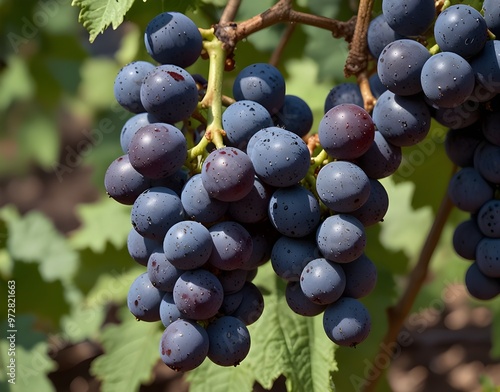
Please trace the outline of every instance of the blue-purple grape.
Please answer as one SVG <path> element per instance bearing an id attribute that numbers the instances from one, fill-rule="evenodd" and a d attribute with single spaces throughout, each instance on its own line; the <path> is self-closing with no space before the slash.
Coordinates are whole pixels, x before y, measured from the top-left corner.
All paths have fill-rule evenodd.
<path id="1" fill-rule="evenodd" d="M 208 358 L 213 362 L 221 366 L 236 366 L 242 362 L 246 357 L 250 349 L 251 340 L 249 332 L 245 324 L 238 318 L 231 316 L 223 316 L 210 323 L 207 328 L 207 332 L 210 344 L 209 345 Z"/>
<path id="2" fill-rule="evenodd" d="M 309 262 L 304 268 L 300 277 L 300 286 L 305 296 L 315 303 L 322 305 L 330 304 L 336 301 L 341 297 L 346 285 L 346 277 L 341 265 L 330 261 L 324 258 L 317 258 Z"/>
<path id="3" fill-rule="evenodd" d="M 313 122 L 313 114 L 309 104 L 301 98 L 295 95 L 285 95 L 284 104 L 274 116 L 275 125 L 283 128 L 296 134 L 301 137 L 305 136 L 311 129 Z"/>
<path id="4" fill-rule="evenodd" d="M 363 225 L 359 220 L 348 214 L 338 214 L 327 217 L 319 227 L 316 236 L 317 245 L 323 257 L 331 261 L 342 263 L 351 262 L 363 254 L 366 244 L 366 234 Z"/>
<path id="5" fill-rule="evenodd" d="M 366 202 L 359 208 L 349 213 L 351 215 L 356 218 L 366 227 L 371 226 L 382 221 L 389 208 L 389 199 L 388 194 L 383 185 L 377 179 L 370 179 L 370 194 Z"/>
<path id="6" fill-rule="evenodd" d="M 214 267 L 224 270 L 231 270 L 243 268 L 251 256 L 253 245 L 252 238 L 248 231 L 239 223 L 232 221 L 222 221 L 211 226 L 209 230 L 213 241 L 213 248 L 208 261 Z"/>
<path id="7" fill-rule="evenodd" d="M 159 309 L 160 317 L 161 321 L 165 328 L 178 319 L 182 318 L 182 315 L 174 301 L 172 292 L 165 292 L 162 298 Z"/>
<path id="8" fill-rule="evenodd" d="M 384 48 L 389 44 L 397 40 L 406 38 L 404 36 L 395 32 L 389 25 L 385 19 L 384 14 L 380 14 L 370 21 L 367 33 L 367 42 L 368 50 L 372 56 L 376 59 L 378 59 Z"/>
<path id="9" fill-rule="evenodd" d="M 170 324 L 163 333 L 160 342 L 159 348 L 161 360 L 170 368 L 176 371 L 183 372 L 195 369 L 203 363 L 207 356 L 209 348 L 209 340 L 208 335 L 205 329 L 194 321 L 182 319 L 178 319 Z"/>
<path id="10" fill-rule="evenodd" d="M 139 195 L 151 186 L 150 180 L 138 172 L 131 164 L 128 155 L 122 155 L 114 160 L 107 168 L 104 178 L 104 184 L 107 194 L 116 201 L 122 204 L 128 205 L 132 205 Z"/>
<path id="11" fill-rule="evenodd" d="M 371 318 L 369 313 L 365 306 L 358 300 L 350 297 L 343 297 L 332 304 L 328 305 L 324 312 L 323 319 L 323 323 L 324 329 L 329 339 L 338 345 L 343 346 L 355 347 L 366 339 L 371 329 Z"/>
<path id="12" fill-rule="evenodd" d="M 139 129 L 146 125 L 160 122 L 158 120 L 158 119 L 151 114 L 146 112 L 137 114 L 128 119 L 123 126 L 120 133 L 120 145 L 124 153 L 127 154 L 129 150 L 129 145 L 132 138 Z"/>
<path id="13" fill-rule="evenodd" d="M 494 298 L 500 294 L 500 279 L 487 276 L 483 273 L 481 271 L 476 263 L 471 263 L 465 274 L 465 285 L 469 294 L 473 297 L 480 300 L 490 300 Z"/>
<path id="14" fill-rule="evenodd" d="M 479 210 L 476 218 L 479 230 L 486 236 L 492 238 L 500 238 L 500 200 L 492 199 L 483 204 Z"/>
<path id="15" fill-rule="evenodd" d="M 285 291 L 285 298 L 287 303 L 289 307 L 293 312 L 302 316 L 309 317 L 313 317 L 320 314 L 325 310 L 327 305 L 321 305 L 317 303 L 311 301 L 303 292 L 300 286 L 300 281 L 292 281 L 287 283 Z"/>
<path id="16" fill-rule="evenodd" d="M 500 34 L 500 3 L 496 0 L 484 0 L 482 9 L 483 11 L 484 18 L 487 24 L 488 29 L 494 34 L 498 37 Z"/>
<path id="17" fill-rule="evenodd" d="M 372 292 L 376 285 L 378 276 L 377 268 L 370 258 L 364 254 L 363 255 L 349 263 L 345 263 L 341 265 L 344 271 L 346 283 L 343 295 L 345 297 L 357 298 L 358 299 L 366 296 Z"/>
<path id="18" fill-rule="evenodd" d="M 207 228 L 200 223 L 195 221 L 182 221 L 173 225 L 166 233 L 163 243 L 163 247 L 165 256 L 171 264 L 180 269 L 185 270 L 189 270 L 198 268 L 205 264 L 210 256 L 213 247 L 212 238 Z"/>
<path id="19" fill-rule="evenodd" d="M 271 254 L 271 264 L 276 274 L 287 281 L 299 281 L 302 271 L 309 261 L 320 257 L 318 248 L 315 242 L 309 239 L 295 238 L 285 236 L 281 236 L 274 244 Z"/>
<path id="20" fill-rule="evenodd" d="M 485 44 L 482 51 L 475 56 L 470 60 L 470 64 L 474 73 L 476 82 L 485 88 L 486 90 L 500 93 L 500 40 L 496 39 L 497 40 L 488 40 Z"/>
<path id="21" fill-rule="evenodd" d="M 268 213 L 270 220 L 277 231 L 284 235 L 291 237 L 304 237 L 315 231 L 320 221 L 321 215 L 320 206 L 315 196 L 308 190 L 300 185 L 295 185 L 289 187 L 277 189 L 272 195 L 270 199 Z"/>
<path id="22" fill-rule="evenodd" d="M 460 167 L 472 166 L 473 162 L 474 152 L 483 139 L 483 135 L 481 131 L 481 125 L 476 123 L 473 125 L 463 128 L 449 130 L 446 134 L 444 145 L 447 156 L 453 163 Z"/>
<path id="23" fill-rule="evenodd" d="M 480 230 L 475 219 L 468 219 L 458 224 L 454 231 L 452 241 L 453 247 L 456 253 L 460 256 L 468 260 L 475 260 L 476 254 L 476 249 L 479 242 L 484 238 L 484 234 Z"/>
<path id="24" fill-rule="evenodd" d="M 141 236 L 133 227 L 129 232 L 127 239 L 127 249 L 130 256 L 138 263 L 143 266 L 147 266 L 148 261 L 151 254 L 155 251 L 161 249 L 161 242 L 145 237 Z"/>
<path id="25" fill-rule="evenodd" d="M 474 166 L 484 179 L 492 183 L 496 184 L 500 184 L 500 146 L 495 145 L 486 141 L 479 144 L 474 153 Z"/>
<path id="26" fill-rule="evenodd" d="M 196 108 L 198 103 L 198 91 L 196 83 L 193 78 L 187 71 L 182 68 L 172 64 L 164 64 L 156 67 L 145 76 L 141 89 L 141 101 L 147 112 L 154 115 L 159 121 L 173 124 L 190 117 Z"/>
<path id="27" fill-rule="evenodd" d="M 159 311 L 160 303 L 164 293 L 154 286 L 149 279 L 147 272 L 144 272 L 133 281 L 129 289 L 127 296 L 127 304 L 128 308 L 135 318 L 142 321 L 151 322 L 159 321 L 160 319 Z"/>
<path id="28" fill-rule="evenodd" d="M 242 302 L 238 307 L 231 315 L 240 319 L 246 326 L 250 325 L 254 323 L 259 319 L 263 312 L 264 308 L 264 299 L 262 294 L 256 285 L 252 283 L 247 281 L 244 286 L 241 290 L 242 294 Z"/>
<path id="29" fill-rule="evenodd" d="M 180 276 L 175 284 L 173 291 L 173 297 L 176 304 L 183 317 L 196 320 L 206 320 L 216 315 L 223 301 L 224 294 L 222 285 L 216 276 L 207 270 L 201 269 L 184 271 Z"/>
<path id="30" fill-rule="evenodd" d="M 184 271 L 175 267 L 166 257 L 163 249 L 159 248 L 151 254 L 148 260 L 147 267 L 148 278 L 155 287 L 164 292 L 172 292 L 177 281 L 180 276 Z"/>
<path id="31" fill-rule="evenodd" d="M 210 197 L 207 191 L 203 186 L 201 174 L 195 174 L 188 180 L 181 193 L 181 201 L 187 217 L 188 217 L 201 223 L 212 223 L 222 218 L 228 209 L 229 203 L 218 200 Z"/>
<path id="32" fill-rule="evenodd" d="M 329 92 L 325 100 L 324 107 L 324 113 L 326 113 L 332 108 L 338 105 L 343 104 L 354 104 L 360 107 L 364 107 L 364 104 L 360 89 L 358 84 L 353 82 L 343 82 L 333 87 Z"/>
<path id="33" fill-rule="evenodd" d="M 397 146 L 391 143 L 385 138 L 381 132 L 377 130 L 374 135 L 374 139 L 369 149 L 361 156 L 355 160 L 356 164 L 362 169 L 369 178 L 375 179 L 379 179 L 387 177 L 396 172 L 402 161 L 402 151 L 400 146 Z"/>
<path id="34" fill-rule="evenodd" d="M 244 152 L 234 147 L 222 147 L 211 152 L 204 161 L 201 173 L 202 182 L 210 197 L 223 201 L 230 202 L 239 200 L 246 196 L 251 190 L 254 184 L 254 178 L 255 172 L 249 156 Z"/>
<path id="35" fill-rule="evenodd" d="M 241 223 L 257 223 L 265 220 L 268 216 L 268 209 L 269 201 L 272 195 L 273 188 L 262 182 L 259 178 L 255 177 L 253 187 L 247 195 L 241 199 L 230 203 L 228 211 L 233 219 Z"/>
<path id="36" fill-rule="evenodd" d="M 181 200 L 177 194 L 169 188 L 161 187 L 152 187 L 145 191 L 137 197 L 132 207 L 131 214 L 131 219 L 133 227 L 142 235 L 155 240 L 161 242 L 170 227 L 184 219 L 184 211 Z"/>
<path id="37" fill-rule="evenodd" d="M 369 178 L 359 166 L 347 161 L 333 161 L 322 167 L 317 176 L 316 183 L 316 191 L 321 201 L 330 209 L 337 212 L 351 212 L 359 208 L 368 200 L 371 188 Z"/>
<path id="38" fill-rule="evenodd" d="M 339 104 L 330 109 L 322 118 L 318 127 L 318 133 L 320 144 L 331 157 L 338 159 L 343 159 L 348 160 L 357 158 L 362 155 L 368 150 L 374 139 L 375 125 L 370 115 L 360 106 L 353 104 Z"/>
<path id="39" fill-rule="evenodd" d="M 145 61 L 134 61 L 121 68 L 116 77 L 114 83 L 114 95 L 117 102 L 127 110 L 133 113 L 142 113 L 146 111 L 141 101 L 140 92 L 141 86 L 147 73 L 154 69 L 154 65 Z"/>
<path id="40" fill-rule="evenodd" d="M 478 171 L 471 167 L 464 167 L 454 174 L 450 180 L 448 187 L 448 194 L 453 204 L 460 210 L 473 213 L 479 210 L 483 204 L 493 198 L 494 194 L 494 190 L 486 180 L 480 175 Z"/>
<path id="41" fill-rule="evenodd" d="M 434 0 L 382 0 L 382 11 L 385 19 L 391 28 L 398 33 L 407 36 L 414 36 L 423 35 L 431 25 L 435 19 L 436 13 Z"/>
<path id="42" fill-rule="evenodd" d="M 237 75 L 233 85 L 233 96 L 236 101 L 249 100 L 257 102 L 266 108 L 271 115 L 276 114 L 283 105 L 285 98 L 285 81 L 282 74 L 277 68 L 270 64 L 264 63 L 255 63 L 244 68 Z"/>
<path id="43" fill-rule="evenodd" d="M 140 173 L 146 177 L 153 179 L 165 178 L 174 174 L 183 166 L 187 156 L 187 142 L 182 132 L 173 125 L 165 123 L 154 123 L 141 128 L 135 133 L 130 142 L 128 155 L 132 166 Z"/>
<path id="44" fill-rule="evenodd" d="M 267 109 L 257 102 L 249 100 L 240 100 L 228 106 L 222 115 L 222 124 L 228 141 L 228 145 L 233 146 L 241 150 L 245 150 L 249 140 L 255 133 L 264 128 L 273 126 L 273 121 L 271 116 Z"/>
<path id="45" fill-rule="evenodd" d="M 190 18 L 183 14 L 178 12 L 164 12 L 154 17 L 148 24 L 145 31 L 144 38 L 145 46 L 148 53 L 152 58 L 162 64 L 174 64 L 180 67 L 185 68 L 193 64 L 200 56 L 202 49 L 202 37 L 196 25 Z"/>

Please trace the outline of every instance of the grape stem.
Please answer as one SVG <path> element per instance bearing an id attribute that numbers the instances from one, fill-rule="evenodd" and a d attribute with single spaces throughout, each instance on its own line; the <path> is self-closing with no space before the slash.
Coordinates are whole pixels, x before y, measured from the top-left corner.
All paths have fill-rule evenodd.
<path id="1" fill-rule="evenodd" d="M 401 297 L 395 305 L 387 309 L 388 325 L 388 329 L 382 343 L 379 346 L 379 350 L 374 359 L 381 355 L 387 355 L 387 347 L 395 347 L 391 353 L 391 361 L 397 346 L 397 339 L 402 326 L 410 312 L 417 296 L 421 289 L 427 276 L 431 258 L 441 237 L 442 232 L 453 206 L 446 192 L 443 197 L 434 221 L 423 245 L 416 264 L 410 273 L 407 280 L 407 285 Z M 377 383 L 384 372 L 374 368 L 377 361 L 372 361 L 369 374 L 375 375 L 364 385 L 363 392 L 371 392 L 375 391 Z M 456 167 L 453 167 L 452 175 L 456 171 Z"/>
<path id="2" fill-rule="evenodd" d="M 197 145 L 189 150 L 187 160 L 190 161 L 204 154 L 207 146 L 211 142 L 218 148 L 224 147 L 224 143 L 223 139 L 224 133 L 222 126 L 222 104 L 223 98 L 222 89 L 223 77 L 226 53 L 221 42 L 215 37 L 213 29 L 200 29 L 203 39 L 203 48 L 207 53 L 209 61 L 208 83 L 205 95 L 198 106 L 200 110 L 208 110 L 207 125 L 204 136 Z"/>

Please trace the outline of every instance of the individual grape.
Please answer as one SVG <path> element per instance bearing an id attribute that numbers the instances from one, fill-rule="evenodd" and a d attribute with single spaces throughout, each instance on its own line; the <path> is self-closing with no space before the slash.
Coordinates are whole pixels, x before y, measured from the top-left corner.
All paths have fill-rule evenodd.
<path id="1" fill-rule="evenodd" d="M 245 150 L 249 140 L 255 133 L 264 128 L 270 127 L 274 125 L 271 115 L 265 107 L 256 102 L 248 100 L 241 100 L 229 105 L 222 115 L 222 124 L 228 141 L 228 145 L 233 146 L 241 150 Z"/>
<path id="2" fill-rule="evenodd" d="M 202 184 L 212 198 L 228 202 L 240 200 L 250 192 L 253 186 L 255 172 L 253 168 L 252 162 L 246 153 L 234 147 L 222 147 L 211 152 L 204 161 L 201 172 Z"/>
<path id="3" fill-rule="evenodd" d="M 472 124 L 474 125 L 459 129 L 452 129 L 447 132 L 444 144 L 446 153 L 449 159 L 455 164 L 460 167 L 472 166 L 473 162 L 474 152 L 476 148 L 481 142 L 483 137 L 479 123 Z"/>
<path id="4" fill-rule="evenodd" d="M 141 100 L 147 112 L 153 114 L 159 121 L 172 124 L 190 117 L 196 108 L 198 103 L 198 91 L 196 83 L 191 75 L 184 69 L 172 64 L 164 64 L 156 67 L 145 76 L 141 89 Z"/>
<path id="5" fill-rule="evenodd" d="M 202 49 L 202 36 L 194 22 L 190 18 L 183 14 L 178 12 L 163 12 L 152 19 L 148 24 L 145 31 L 144 38 L 145 46 L 148 53 L 152 58 L 162 64 L 174 64 L 180 67 L 185 68 L 193 64 L 200 56 Z"/>
<path id="6" fill-rule="evenodd" d="M 500 40 L 488 40 L 485 44 L 482 51 L 469 61 L 474 73 L 476 82 L 482 86 L 487 90 L 497 92 L 495 93 L 500 93 Z"/>
<path id="7" fill-rule="evenodd" d="M 140 173 L 146 177 L 156 179 L 167 177 L 176 173 L 183 165 L 187 156 L 187 142 L 182 132 L 174 126 L 166 123 L 154 123 L 143 127 L 138 130 L 132 138 L 130 142 L 128 155 L 132 166 Z"/>
<path id="8" fill-rule="evenodd" d="M 328 337 L 337 345 L 344 346 L 354 347 L 366 339 L 371 329 L 371 319 L 368 311 L 364 305 L 357 299 L 347 297 L 343 297 L 332 304 L 328 305 L 324 312 L 323 319 L 323 323 L 324 329 Z"/>
<path id="9" fill-rule="evenodd" d="M 402 152 L 401 147 L 388 142 L 379 130 L 374 132 L 374 140 L 367 151 L 354 162 L 362 169 L 369 178 L 375 179 L 379 179 L 387 177 L 396 172 L 402 161 Z"/>
<path id="10" fill-rule="evenodd" d="M 303 237 L 315 231 L 320 221 L 321 213 L 318 201 L 312 193 L 301 185 L 296 185 L 277 189 L 272 195 L 269 204 L 268 214 L 271 221 L 276 230 L 282 234 L 291 237 Z"/>
<path id="11" fill-rule="evenodd" d="M 231 270 L 222 270 L 218 271 L 216 275 L 220 282 L 223 288 L 224 294 L 231 294 L 240 291 L 243 287 L 245 283 L 248 274 L 248 270 L 238 269 Z"/>
<path id="12" fill-rule="evenodd" d="M 231 270 L 243 268 L 249 259 L 252 253 L 253 244 L 251 235 L 248 232 L 241 224 L 233 221 L 222 221 L 211 226 L 209 230 L 213 241 L 213 248 L 208 261 L 211 265 L 222 270 Z"/>
<path id="13" fill-rule="evenodd" d="M 482 141 L 476 149 L 474 155 L 474 166 L 484 179 L 492 183 L 496 184 L 500 184 L 500 146 L 495 145 L 490 143 L 486 141 Z"/>
<path id="14" fill-rule="evenodd" d="M 377 179 L 370 179 L 370 194 L 367 201 L 359 208 L 349 213 L 351 215 L 356 218 L 366 227 L 371 226 L 379 222 L 382 222 L 385 215 L 389 207 L 389 199 L 388 194 L 383 185 Z"/>
<path id="15" fill-rule="evenodd" d="M 247 195 L 241 199 L 230 203 L 228 211 L 233 219 L 241 223 L 256 223 L 265 220 L 268 216 L 268 209 L 269 201 L 272 195 L 273 188 L 262 182 L 259 178 L 255 177 L 253 187 Z"/>
<path id="16" fill-rule="evenodd" d="M 185 372 L 196 368 L 201 365 L 207 356 L 209 348 L 209 339 L 206 330 L 194 321 L 179 319 L 170 324 L 163 333 L 161 338 L 159 347 L 161 359 L 168 367 L 176 371 L 180 371 Z"/>
<path id="17" fill-rule="evenodd" d="M 212 223 L 222 218 L 228 209 L 229 203 L 218 200 L 210 197 L 207 191 L 203 186 L 202 181 L 201 174 L 195 174 L 188 180 L 181 193 L 181 201 L 187 217 L 188 217 L 201 223 Z"/>
<path id="18" fill-rule="evenodd" d="M 489 300 L 494 298 L 500 294 L 500 279 L 496 278 L 492 278 L 483 274 L 476 263 L 471 263 L 465 274 L 465 285 L 470 295 L 475 298 L 481 300 Z"/>
<path id="19" fill-rule="evenodd" d="M 130 141 L 137 131 L 144 126 L 147 125 L 160 122 L 152 115 L 148 113 L 140 113 L 133 116 L 126 121 L 121 130 L 120 135 L 120 145 L 124 153 L 128 155 Z"/>
<path id="20" fill-rule="evenodd" d="M 155 287 L 164 292 L 172 292 L 177 281 L 180 276 L 184 271 L 174 266 L 166 257 L 162 248 L 159 248 L 150 255 L 147 265 L 148 278 Z"/>
<path id="21" fill-rule="evenodd" d="M 477 220 L 478 227 L 483 234 L 488 237 L 493 238 L 500 238 L 500 200 L 493 199 L 488 201 L 480 208 L 476 218 Z"/>
<path id="22" fill-rule="evenodd" d="M 354 159 L 364 154 L 369 148 L 373 141 L 374 137 L 375 127 L 371 117 L 362 107 L 354 104 L 341 104 L 332 108 L 323 116 L 318 127 L 318 134 L 321 145 L 330 156 L 334 158 L 347 160 Z"/>
<path id="23" fill-rule="evenodd" d="M 423 35 L 433 22 L 436 15 L 434 0 L 382 0 L 382 11 L 385 19 L 391 28 L 398 33 L 407 36 L 414 36 Z"/>
<path id="24" fill-rule="evenodd" d="M 308 171 L 310 166 L 310 153 L 305 142 L 297 135 L 289 131 L 276 127 L 270 127 L 259 131 L 251 138 L 247 147 L 247 152 L 253 164 L 257 176 L 264 182 L 269 185 L 277 187 L 287 187 L 296 184 L 304 178 Z"/>
<path id="25" fill-rule="evenodd" d="M 243 299 L 243 294 L 242 290 L 236 292 L 228 294 L 226 293 L 225 292 L 223 302 L 220 309 L 219 308 L 219 313 L 223 315 L 232 315 L 240 305 Z"/>
<path id="26" fill-rule="evenodd" d="M 135 318 L 142 321 L 151 322 L 158 321 L 160 320 L 159 309 L 160 303 L 164 293 L 157 288 L 153 286 L 148 277 L 147 272 L 140 274 L 132 283 L 127 294 L 127 304 L 128 308 Z"/>
<path id="27" fill-rule="evenodd" d="M 475 260 L 477 244 L 484 238 L 484 236 L 479 229 L 479 228 L 475 219 L 469 219 L 462 222 L 455 228 L 452 240 L 453 247 L 456 253 L 460 256 L 468 260 Z"/>
<path id="28" fill-rule="evenodd" d="M 207 228 L 200 223 L 195 221 L 182 221 L 173 225 L 167 232 L 164 238 L 163 245 L 165 256 L 172 265 L 182 270 L 189 270 L 198 268 L 205 264 L 210 256 L 213 247 L 212 238 Z"/>
<path id="29" fill-rule="evenodd" d="M 300 286 L 304 295 L 316 304 L 325 305 L 333 303 L 341 297 L 346 285 L 346 279 L 344 271 L 340 264 L 329 261 L 324 258 L 317 258 L 309 262 L 304 268 L 300 277 Z"/>
<path id="30" fill-rule="evenodd" d="M 211 361 L 221 366 L 236 366 L 245 359 L 250 349 L 251 340 L 249 332 L 246 326 L 242 321 L 235 317 L 229 316 L 223 316 L 211 322 L 207 328 L 207 332 L 210 344 L 209 346 L 208 357 Z"/>
<path id="31" fill-rule="evenodd" d="M 360 107 L 364 107 L 363 99 L 361 94 L 360 89 L 358 84 L 353 82 L 343 82 L 333 87 L 329 92 L 325 100 L 324 107 L 324 113 L 326 113 L 332 108 L 338 105 L 343 104 L 354 104 Z"/>
<path id="32" fill-rule="evenodd" d="M 236 101 L 249 100 L 257 102 L 267 109 L 271 115 L 276 114 L 283 105 L 285 98 L 285 81 L 279 70 L 271 64 L 263 63 L 256 63 L 246 67 L 239 72 L 233 84 L 233 96 Z"/>
<path id="33" fill-rule="evenodd" d="M 116 77 L 114 83 L 114 95 L 117 102 L 125 109 L 133 113 L 141 113 L 146 111 L 141 101 L 140 91 L 145 75 L 156 67 L 152 64 L 145 61 L 134 61 L 121 68 Z"/>
<path id="34" fill-rule="evenodd" d="M 160 317 L 161 321 L 165 328 L 178 319 L 182 318 L 182 316 L 174 301 L 173 296 L 171 292 L 165 292 L 162 298 L 159 309 Z"/>
<path id="35" fill-rule="evenodd" d="M 479 121 L 483 113 L 482 106 L 477 103 L 477 102 L 470 100 L 471 97 L 462 104 L 452 108 L 434 108 L 432 117 L 442 125 L 450 129 L 456 129 L 465 128 Z"/>
<path id="36" fill-rule="evenodd" d="M 316 190 L 319 197 L 324 204 L 333 211 L 340 212 L 351 212 L 359 208 L 368 200 L 370 193 L 370 183 L 369 179 L 363 170 L 358 166 L 350 162 L 344 161 L 333 161 L 322 167 L 317 176 L 316 183 Z"/>
<path id="37" fill-rule="evenodd" d="M 423 140 L 427 135 L 430 129 L 431 123 L 431 113 L 426 103 L 418 96 L 400 96 L 395 94 L 388 90 L 378 98 L 373 110 L 372 117 L 377 129 L 389 143 L 402 147 L 415 145 Z"/>
<path id="38" fill-rule="evenodd" d="M 387 89 L 382 83 L 377 73 L 375 73 L 369 77 L 369 83 L 370 89 L 372 93 L 375 98 L 379 98 L 381 94 L 387 90 Z"/>
<path id="39" fill-rule="evenodd" d="M 449 6 L 440 13 L 436 19 L 434 26 L 434 37 L 441 51 L 446 52 L 453 52 L 465 58 L 472 57 L 481 51 L 488 38 L 487 27 L 486 21 L 478 11 L 469 5 L 461 4 Z"/>
<path id="40" fill-rule="evenodd" d="M 500 3 L 495 0 L 484 0 L 482 8 L 485 21 L 486 21 L 488 29 L 494 34 L 498 37 L 500 34 Z"/>
<path id="41" fill-rule="evenodd" d="M 150 179 L 146 178 L 132 167 L 128 155 L 125 154 L 115 159 L 108 167 L 105 173 L 104 180 L 104 184 L 107 194 L 116 201 L 122 204 L 128 205 L 132 205 L 137 197 L 143 192 L 151 186 Z"/>
<path id="42" fill-rule="evenodd" d="M 500 146 L 500 111 L 489 112 L 488 110 L 482 118 L 482 129 L 484 137 L 491 143 L 495 145 Z"/>
<path id="43" fill-rule="evenodd" d="M 176 304 L 183 317 L 196 320 L 206 320 L 216 315 L 223 301 L 224 294 L 222 285 L 216 276 L 207 270 L 201 269 L 184 271 L 180 276 L 175 284 L 173 291 L 173 297 Z"/>
<path id="44" fill-rule="evenodd" d="M 464 58 L 453 52 L 440 52 L 430 57 L 425 63 L 422 69 L 421 78 L 422 90 L 426 97 L 435 105 L 439 107 L 452 108 L 464 103 L 473 92 L 475 84 L 474 72 L 472 68 Z"/>
<path id="45" fill-rule="evenodd" d="M 406 96 L 416 94 L 422 91 L 422 87 L 420 79 L 423 66 L 430 56 L 429 52 L 425 46 L 414 40 L 408 39 L 401 39 L 390 43 L 384 48 L 378 58 L 377 67 L 378 75 L 382 84 L 395 94 Z"/>
<path id="46" fill-rule="evenodd" d="M 307 103 L 300 97 L 293 95 L 285 95 L 284 104 L 274 116 L 275 121 L 275 125 L 291 131 L 301 137 L 305 136 L 311 129 L 313 122 L 313 114 L 311 109 Z"/>
<path id="47" fill-rule="evenodd" d="M 371 20 L 368 28 L 367 35 L 367 43 L 368 49 L 371 55 L 376 59 L 378 59 L 384 48 L 387 45 L 397 40 L 406 38 L 404 36 L 395 32 L 387 23 L 383 14 L 380 14 Z"/>
<path id="48" fill-rule="evenodd" d="M 346 214 L 338 214 L 327 217 L 319 227 L 316 235 L 316 239 L 318 247 L 322 255 L 328 260 L 340 263 L 346 263 L 354 260 L 363 254 L 366 244 L 366 236 L 364 228 L 362 224 L 358 219 Z"/>
<path id="49" fill-rule="evenodd" d="M 303 292 L 298 281 L 294 281 L 287 283 L 285 291 L 285 298 L 288 305 L 291 310 L 297 314 L 307 317 L 313 317 L 322 313 L 326 309 L 326 305 L 322 305 L 312 302 Z"/>
<path id="50" fill-rule="evenodd" d="M 274 244 L 270 257 L 272 266 L 276 274 L 287 281 L 299 281 L 302 271 L 307 264 L 312 260 L 320 257 L 319 251 L 315 242 L 309 239 L 293 238 L 285 236 L 281 236 Z"/>
<path id="51" fill-rule="evenodd" d="M 349 263 L 342 264 L 341 266 L 344 270 L 346 283 L 343 295 L 345 297 L 357 298 L 358 299 L 366 296 L 372 292 L 376 285 L 378 276 L 375 264 L 364 253 L 363 255 Z"/>
<path id="52" fill-rule="evenodd" d="M 157 241 L 162 241 L 167 231 L 176 223 L 184 219 L 184 210 L 180 199 L 174 191 L 164 187 L 152 187 L 145 191 L 137 197 L 132 207 L 131 214 L 131 219 L 133 227 L 142 235 Z"/>
<path id="53" fill-rule="evenodd" d="M 470 167 L 464 167 L 454 174 L 450 180 L 448 187 L 448 194 L 453 204 L 461 210 L 473 213 L 479 210 L 480 207 L 494 196 L 494 190 L 474 168 Z"/>
<path id="54" fill-rule="evenodd" d="M 240 319 L 247 326 L 252 324 L 258 320 L 262 314 L 264 309 L 264 299 L 261 292 L 256 285 L 252 283 L 247 281 L 241 291 L 242 293 L 242 301 L 238 308 L 231 315 Z"/>
<path id="55" fill-rule="evenodd" d="M 487 276 L 493 278 L 500 278 L 500 264 L 499 260 L 500 248 L 500 240 L 497 236 L 496 238 L 485 238 L 480 241 L 477 246 L 476 251 L 476 263 L 482 273 Z"/>
<path id="56" fill-rule="evenodd" d="M 145 237 L 141 236 L 133 227 L 129 232 L 127 239 L 127 249 L 130 256 L 138 263 L 146 267 L 151 254 L 156 250 L 161 248 L 161 243 L 155 240 Z"/>

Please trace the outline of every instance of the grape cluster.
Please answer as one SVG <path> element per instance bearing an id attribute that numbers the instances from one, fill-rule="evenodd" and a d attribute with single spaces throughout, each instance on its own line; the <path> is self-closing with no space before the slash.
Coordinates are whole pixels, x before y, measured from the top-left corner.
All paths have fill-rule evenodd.
<path id="1" fill-rule="evenodd" d="M 436 15 L 433 0 L 416 1 L 382 0 L 383 14 L 372 20 L 367 37 L 370 52 L 377 62 L 377 72 L 369 82 L 378 100 L 373 111 L 373 119 L 377 129 L 390 144 L 402 147 L 416 144 L 427 135 L 432 118 L 449 129 L 445 141 L 445 149 L 451 161 L 459 168 L 449 183 L 448 194 L 453 204 L 461 210 L 470 213 L 470 217 L 456 228 L 453 238 L 453 245 L 458 255 L 473 262 L 468 269 L 465 278 L 466 287 L 473 297 L 484 300 L 491 299 L 500 294 L 500 203 L 498 199 L 500 182 L 500 139 L 498 94 L 500 90 L 500 70 L 498 59 L 500 55 L 500 41 L 491 38 L 490 32 L 498 35 L 500 22 L 499 3 L 493 0 L 484 1 L 482 13 L 466 4 L 450 5 Z M 416 39 L 431 35 L 436 43 L 435 50 L 431 52 Z M 380 84 L 385 87 L 385 91 L 379 89 Z"/>

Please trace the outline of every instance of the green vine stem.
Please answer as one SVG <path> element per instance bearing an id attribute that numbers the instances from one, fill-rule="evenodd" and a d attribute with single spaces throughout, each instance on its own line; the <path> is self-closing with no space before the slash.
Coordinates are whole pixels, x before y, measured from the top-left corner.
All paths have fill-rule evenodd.
<path id="1" fill-rule="evenodd" d="M 409 314 L 412 308 L 416 298 L 422 287 L 427 276 L 430 261 L 438 243 L 446 222 L 453 207 L 450 199 L 446 192 L 442 199 L 435 219 L 423 245 L 416 264 L 410 273 L 407 280 L 407 285 L 401 297 L 395 305 L 387 309 L 388 325 L 388 329 L 382 343 L 380 343 L 378 352 L 374 358 L 380 355 L 387 355 L 386 347 L 395 347 L 390 354 L 391 360 L 397 345 L 397 338 L 402 326 Z M 373 379 L 367 380 L 367 384 L 364 385 L 363 392 L 374 392 L 380 377 L 385 373 L 379 370 L 374 368 L 376 361 L 372 361 L 372 367 L 368 373 L 376 375 Z M 456 167 L 453 166 L 452 175 L 456 172 Z"/>
<path id="2" fill-rule="evenodd" d="M 205 95 L 198 106 L 198 110 L 202 111 L 207 110 L 207 126 L 204 136 L 197 145 L 188 150 L 188 155 L 187 160 L 191 161 L 205 154 L 207 146 L 212 143 L 218 148 L 224 147 L 224 143 L 223 139 L 224 133 L 222 126 L 222 103 L 223 99 L 222 88 L 224 70 L 226 57 L 226 53 L 223 47 L 223 43 L 217 39 L 213 29 L 200 29 L 203 39 L 203 48 L 207 53 L 209 60 L 209 64 L 208 83 Z"/>

